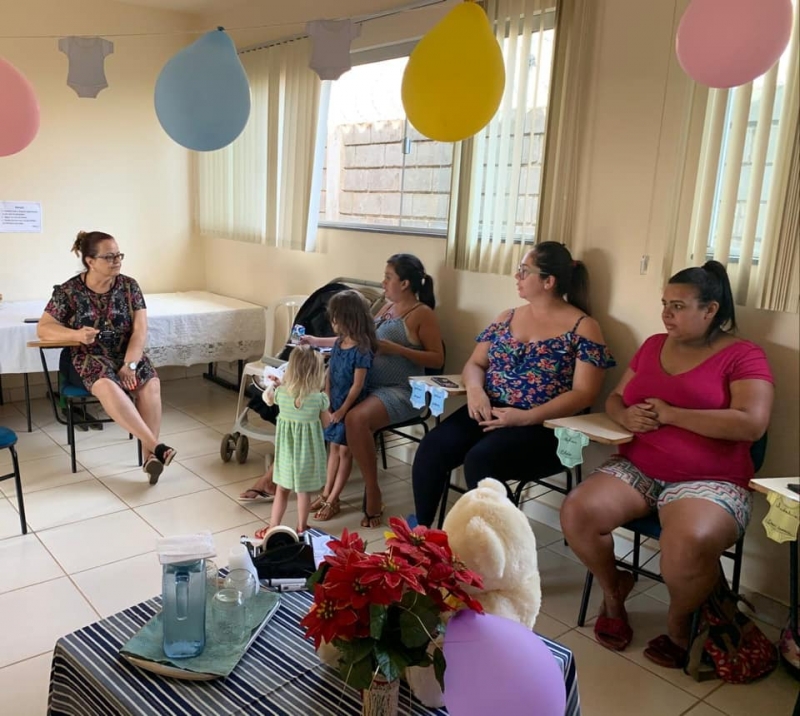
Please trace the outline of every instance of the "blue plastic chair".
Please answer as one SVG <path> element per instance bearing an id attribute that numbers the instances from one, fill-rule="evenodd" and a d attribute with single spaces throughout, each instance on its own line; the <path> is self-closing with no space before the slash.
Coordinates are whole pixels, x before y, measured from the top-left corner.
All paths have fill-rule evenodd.
<path id="1" fill-rule="evenodd" d="M 16 433 L 11 429 L 4 427 L 0 427 L 0 449 L 8 449 L 11 454 L 13 468 L 13 472 L 0 476 L 0 481 L 8 479 L 14 478 L 18 503 L 21 529 L 22 535 L 27 534 L 27 529 L 23 496 L 18 458 L 15 446 L 17 439 Z"/>

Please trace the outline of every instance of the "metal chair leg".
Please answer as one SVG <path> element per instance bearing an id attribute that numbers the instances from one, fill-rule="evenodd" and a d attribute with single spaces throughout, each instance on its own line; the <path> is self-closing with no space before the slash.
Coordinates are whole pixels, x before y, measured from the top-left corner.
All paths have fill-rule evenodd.
<path id="1" fill-rule="evenodd" d="M 67 428 L 68 442 L 70 446 L 71 458 L 71 467 L 72 473 L 77 473 L 76 452 L 73 406 L 72 401 L 67 401 Z"/>
<path id="2" fill-rule="evenodd" d="M 633 569 L 634 581 L 638 583 L 639 576 L 640 558 L 641 536 L 639 532 L 634 532 L 633 559 Z"/>
<path id="3" fill-rule="evenodd" d="M 732 590 L 735 594 L 739 592 L 740 581 L 742 568 L 743 556 L 743 548 L 744 534 L 737 542 L 735 546 L 734 555 L 733 579 L 732 580 Z"/>
<path id="4" fill-rule="evenodd" d="M 593 575 L 591 571 L 587 570 L 585 582 L 582 596 L 578 619 L 578 626 L 584 626 L 593 583 Z"/>
<path id="5" fill-rule="evenodd" d="M 11 454 L 14 473 L 15 485 L 18 501 L 21 530 L 23 535 L 27 534 L 27 527 L 21 478 L 18 457 L 14 445 L 10 445 L 9 449 Z"/>
<path id="6" fill-rule="evenodd" d="M 448 473 L 447 479 L 444 486 L 440 503 L 439 516 L 437 526 L 438 529 L 442 529 L 447 509 L 447 503 L 449 492 L 452 473 Z"/>
<path id="7" fill-rule="evenodd" d="M 137 440 L 137 445 L 138 465 L 141 467 L 143 464 L 143 453 L 141 440 Z"/>

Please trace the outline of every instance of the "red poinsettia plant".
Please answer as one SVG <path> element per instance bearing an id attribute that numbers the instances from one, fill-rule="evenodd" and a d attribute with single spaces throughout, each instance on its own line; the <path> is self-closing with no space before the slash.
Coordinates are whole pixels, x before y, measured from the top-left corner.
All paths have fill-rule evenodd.
<path id="1" fill-rule="evenodd" d="M 445 664 L 443 652 L 435 640 L 443 632 L 445 613 L 464 607 L 483 612 L 482 606 L 467 590 L 482 587 L 481 577 L 466 568 L 452 552 L 445 532 L 420 526 L 410 528 L 405 520 L 393 517 L 388 521 L 392 531 L 387 533 L 386 551 L 367 554 L 365 542 L 356 534 L 344 530 L 341 538 L 328 543 L 331 552 L 308 582 L 314 593 L 314 604 L 300 623 L 318 649 L 323 640 L 338 648 L 340 655 L 339 665 L 343 679 L 354 688 L 367 689 L 378 673 L 389 681 L 399 678 L 407 667 L 434 665 L 436 676 L 442 687 Z"/>

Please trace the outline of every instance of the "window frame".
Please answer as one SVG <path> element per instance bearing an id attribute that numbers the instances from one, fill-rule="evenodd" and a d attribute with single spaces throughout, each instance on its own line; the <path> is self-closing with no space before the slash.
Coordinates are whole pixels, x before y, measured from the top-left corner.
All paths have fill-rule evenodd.
<path id="1" fill-rule="evenodd" d="M 410 236 L 417 236 L 425 238 L 447 239 L 453 211 L 452 194 L 452 176 L 456 169 L 456 157 L 459 143 L 453 143 L 451 168 L 451 190 L 448 200 L 448 208 L 447 227 L 442 229 L 397 225 L 397 226 L 356 222 L 344 222 L 319 219 L 317 223 L 318 228 L 327 230 Z M 413 39 L 378 47 L 352 51 L 350 56 L 352 68 L 409 56 L 421 38 L 417 37 Z M 406 115 L 404 118 L 405 125 L 403 142 L 411 141 L 409 129 L 412 127 Z M 332 81 L 324 81 L 323 86 L 323 93 L 332 91 Z M 324 109 L 326 117 L 325 125 L 327 138 L 327 102 Z M 404 158 L 403 173 L 406 170 Z M 403 192 L 401 187 L 401 206 Z M 322 169 L 320 165 L 319 171 L 321 176 Z M 404 157 L 409 155 L 403 151 Z"/>

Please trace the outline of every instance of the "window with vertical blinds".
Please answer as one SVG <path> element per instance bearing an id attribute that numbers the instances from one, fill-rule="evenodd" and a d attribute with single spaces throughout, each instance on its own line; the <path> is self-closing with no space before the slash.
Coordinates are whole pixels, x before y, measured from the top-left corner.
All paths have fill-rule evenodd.
<path id="1" fill-rule="evenodd" d="M 462 144 L 459 161 L 458 190 L 453 192 L 452 200 L 456 205 L 456 222 L 451 221 L 448 245 L 449 258 L 456 268 L 493 273 L 511 273 L 521 257 L 536 241 L 544 161 L 550 88 L 555 41 L 556 0 L 487 0 L 486 9 L 503 53 L 506 75 L 506 84 L 500 107 L 486 128 Z"/>
<path id="2" fill-rule="evenodd" d="M 311 188 L 315 175 L 315 149 L 321 94 L 321 83 L 316 73 L 308 67 L 311 49 L 309 39 L 302 39 L 244 53 L 240 56 L 251 86 L 251 114 L 245 130 L 232 144 L 218 151 L 197 154 L 194 158 L 196 189 L 194 213 L 195 224 L 200 234 L 286 248 L 313 250 L 318 212 L 318 198 Z"/>
<path id="3" fill-rule="evenodd" d="M 746 85 L 730 89 L 711 89 L 708 96 L 686 257 L 690 265 L 699 265 L 712 258 L 727 266 L 737 304 L 784 311 L 797 311 L 800 292 L 800 249 L 798 215 L 800 188 L 798 181 L 798 31 L 797 4 L 795 0 L 794 26 L 790 43 L 780 60 L 769 72 Z"/>

